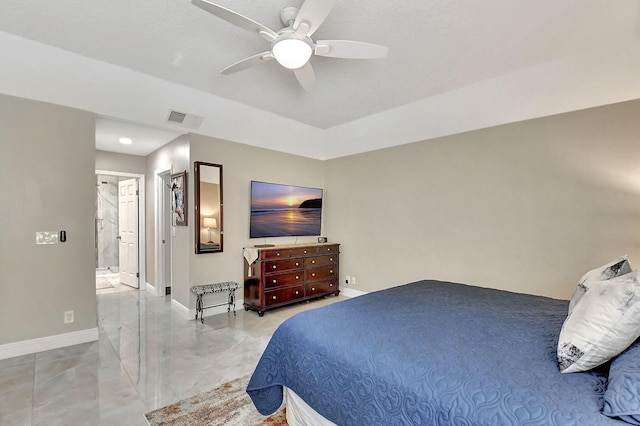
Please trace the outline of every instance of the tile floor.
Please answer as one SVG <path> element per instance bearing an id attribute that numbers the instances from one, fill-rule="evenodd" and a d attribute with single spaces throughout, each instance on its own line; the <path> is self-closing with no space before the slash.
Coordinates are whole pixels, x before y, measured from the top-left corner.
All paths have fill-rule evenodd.
<path id="1" fill-rule="evenodd" d="M 224 314 L 205 317 L 204 324 L 183 318 L 171 305 L 170 298 L 153 296 L 144 291 L 132 290 L 97 295 L 99 341 L 4 360 L 0 360 L 0 425 L 119 425 L 145 426 L 144 413 L 211 388 L 252 371 L 273 332 L 282 321 L 301 311 L 346 299 L 333 296 L 268 312 L 261 318 L 254 312 L 246 312 L 240 307 L 236 316 Z"/>

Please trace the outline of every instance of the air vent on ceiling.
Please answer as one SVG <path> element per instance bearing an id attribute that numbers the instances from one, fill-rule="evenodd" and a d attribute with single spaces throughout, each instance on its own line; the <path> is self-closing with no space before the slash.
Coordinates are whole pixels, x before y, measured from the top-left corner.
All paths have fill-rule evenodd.
<path id="1" fill-rule="evenodd" d="M 192 114 L 179 112 L 178 111 L 170 110 L 168 115 L 167 122 L 176 124 L 192 129 L 197 129 L 201 124 L 203 120 L 203 117 Z"/>

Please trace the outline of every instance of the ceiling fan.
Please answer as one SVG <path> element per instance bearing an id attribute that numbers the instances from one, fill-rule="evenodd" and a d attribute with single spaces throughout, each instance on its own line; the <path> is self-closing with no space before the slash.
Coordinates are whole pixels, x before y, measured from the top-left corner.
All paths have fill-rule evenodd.
<path id="1" fill-rule="evenodd" d="M 272 30 L 261 24 L 245 16 L 207 0 L 191 0 L 194 5 L 241 28 L 256 33 L 270 43 L 270 49 L 244 59 L 222 70 L 222 74 L 231 74 L 274 59 L 282 66 L 293 71 L 300 85 L 308 91 L 312 90 L 315 84 L 315 74 L 309 60 L 312 55 L 336 58 L 359 59 L 384 58 L 388 52 L 388 48 L 376 44 L 347 40 L 320 40 L 314 41 L 311 36 L 325 20 L 335 3 L 335 0 L 306 0 L 299 9 L 295 7 L 284 7 L 280 13 L 280 19 L 285 27 L 277 31 Z"/>

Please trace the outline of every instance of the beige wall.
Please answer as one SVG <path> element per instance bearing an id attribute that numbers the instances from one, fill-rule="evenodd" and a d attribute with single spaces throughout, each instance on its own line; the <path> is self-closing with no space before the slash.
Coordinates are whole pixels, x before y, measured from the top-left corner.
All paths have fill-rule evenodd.
<path id="1" fill-rule="evenodd" d="M 258 148 L 199 135 L 191 134 L 190 139 L 191 164 L 190 169 L 190 195 L 189 223 L 191 243 L 189 248 L 190 264 L 189 283 L 181 282 L 174 287 L 174 297 L 183 305 L 193 309 L 196 299 L 188 291 L 190 286 L 210 282 L 232 281 L 243 282 L 243 247 L 263 243 L 263 239 L 249 239 L 250 200 L 250 181 L 255 180 L 315 187 L 324 187 L 324 163 L 321 161 Z M 201 161 L 223 165 L 224 237 L 224 251 L 219 253 L 194 254 L 195 232 L 191 226 L 196 222 L 193 215 L 193 161 Z M 268 239 L 271 244 L 290 244 L 296 241 L 296 237 Z M 298 237 L 297 243 L 317 241 L 315 237 Z"/>
<path id="2" fill-rule="evenodd" d="M 354 290 L 371 291 L 422 279 L 440 279 L 563 298 L 569 298 L 582 272 L 628 252 L 633 265 L 640 264 L 640 100 L 482 130 L 328 161 L 326 165 L 326 194 L 325 223 L 329 238 L 342 243 L 341 276 L 352 275 L 358 278 Z"/>
<path id="3" fill-rule="evenodd" d="M 177 227 L 173 243 L 174 298 L 185 307 L 194 308 L 194 298 L 188 291 L 190 285 L 230 280 L 242 282 L 242 247 L 264 242 L 249 238 L 250 180 L 256 180 L 325 188 L 323 235 L 342 244 L 341 275 L 357 276 L 356 290 L 370 291 L 425 278 L 443 279 L 563 298 L 570 297 L 578 277 L 586 270 L 627 252 L 636 268 L 640 261 L 640 245 L 636 236 L 640 227 L 640 100 L 487 129 L 324 162 L 197 135 L 182 136 L 144 159 L 95 151 L 95 116 L 88 112 L 0 95 L 0 177 L 4 183 L 5 207 L 0 212 L 0 345 L 96 328 L 94 261 L 95 168 L 146 174 L 147 282 L 155 283 L 155 171 L 166 166 L 189 172 L 189 227 Z M 224 253 L 195 254 L 193 167 L 194 160 L 223 164 L 224 226 Z M 36 230 L 68 232 L 68 243 L 51 246 L 35 246 Z M 314 237 L 269 239 L 274 244 L 313 242 Z M 75 323 L 63 325 L 63 311 L 74 310 Z"/>
<path id="4" fill-rule="evenodd" d="M 3 200 L 3 207 L 0 211 L 0 345 L 96 328 L 94 219 L 95 213 L 95 116 L 90 113 L 64 107 L 0 95 L 0 166 Z M 35 231 L 55 231 L 66 230 L 68 242 L 55 245 L 35 245 Z M 75 322 L 63 325 L 64 311 L 74 310 Z"/>
<path id="5" fill-rule="evenodd" d="M 139 174 L 146 174 L 146 157 L 140 156 L 109 152 L 96 150 L 95 155 L 95 169 L 104 171 Z"/>
<path id="6" fill-rule="evenodd" d="M 147 158 L 145 202 L 146 202 L 146 282 L 156 287 L 156 279 L 155 238 L 156 234 L 155 223 L 156 199 L 156 171 L 171 168 L 171 173 L 176 173 L 187 170 L 189 175 L 188 179 L 192 181 L 190 166 L 190 146 L 188 137 L 183 135 L 152 153 Z M 188 255 L 190 248 L 189 227 L 177 226 L 175 230 L 175 236 L 171 237 L 173 260 L 172 274 L 175 280 L 179 282 L 183 281 L 188 282 L 189 271 L 188 266 Z M 193 198 L 188 199 L 187 212 L 190 216 L 193 203 Z M 189 192 L 193 190 L 188 188 Z"/>
<path id="7" fill-rule="evenodd" d="M 181 137 L 147 157 L 147 283 L 156 286 L 155 276 L 154 171 L 171 165 L 173 173 L 187 169 L 188 173 L 188 227 L 175 227 L 175 234 L 172 238 L 172 297 L 183 306 L 191 309 L 195 307 L 195 298 L 189 291 L 190 287 L 197 284 L 228 281 L 243 282 L 243 247 L 263 242 L 263 240 L 250 240 L 249 235 L 250 197 L 250 180 L 259 180 L 318 187 L 324 187 L 324 166 L 322 161 L 315 160 L 230 142 L 195 134 L 190 134 Z M 223 165 L 223 189 L 224 251 L 220 253 L 195 254 L 195 230 L 198 222 L 194 214 L 195 193 L 194 192 L 194 161 L 199 161 Z M 293 243 L 296 238 L 278 238 L 269 240 L 274 244 Z M 298 242 L 314 242 L 314 237 L 299 237 Z"/>

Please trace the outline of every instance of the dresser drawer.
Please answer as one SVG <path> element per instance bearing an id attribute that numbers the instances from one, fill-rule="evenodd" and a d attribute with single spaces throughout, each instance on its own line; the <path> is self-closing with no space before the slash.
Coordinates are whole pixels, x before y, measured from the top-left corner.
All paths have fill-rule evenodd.
<path id="1" fill-rule="evenodd" d="M 304 275 L 303 271 L 297 271 L 297 272 L 274 274 L 270 274 L 265 277 L 265 288 L 272 288 L 276 287 L 292 285 L 297 284 L 303 284 L 304 280 Z"/>
<path id="2" fill-rule="evenodd" d="M 310 269 L 305 271 L 306 276 L 305 277 L 306 281 L 315 281 L 328 279 L 332 278 L 337 279 L 337 267 L 329 265 L 329 266 Z"/>
<path id="3" fill-rule="evenodd" d="M 336 280 L 328 280 L 326 281 L 322 281 L 311 283 L 306 285 L 306 296 L 309 297 L 320 294 L 331 293 L 335 292 L 338 288 Z"/>
<path id="4" fill-rule="evenodd" d="M 293 259 L 289 259 L 269 261 L 265 262 L 265 274 L 280 272 L 296 269 L 302 269 L 304 263 L 302 259 L 297 258 Z"/>
<path id="5" fill-rule="evenodd" d="M 291 250 L 287 249 L 283 249 L 281 250 L 266 250 L 261 252 L 261 259 L 271 259 L 286 258 L 290 257 Z"/>
<path id="6" fill-rule="evenodd" d="M 298 299 L 303 299 L 305 295 L 304 286 L 296 286 L 294 287 L 286 288 L 265 292 L 265 305 L 269 306 L 270 305 L 285 303 Z"/>
<path id="7" fill-rule="evenodd" d="M 318 254 L 325 254 L 332 253 L 337 254 L 339 251 L 339 246 L 340 245 L 337 244 L 333 245 L 323 245 L 318 247 Z"/>
<path id="8" fill-rule="evenodd" d="M 318 256 L 305 259 L 304 258 L 305 268 L 310 268 L 332 264 L 335 264 L 337 261 L 337 255 L 326 255 L 324 256 Z"/>
<path id="9" fill-rule="evenodd" d="M 306 256 L 313 255 L 317 254 L 318 247 L 304 247 L 302 248 L 297 248 L 291 249 L 291 256 L 294 257 L 301 257 Z"/>

